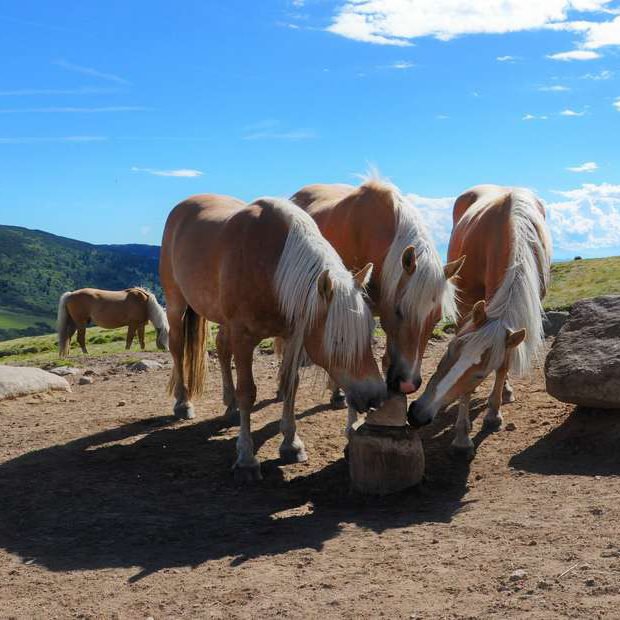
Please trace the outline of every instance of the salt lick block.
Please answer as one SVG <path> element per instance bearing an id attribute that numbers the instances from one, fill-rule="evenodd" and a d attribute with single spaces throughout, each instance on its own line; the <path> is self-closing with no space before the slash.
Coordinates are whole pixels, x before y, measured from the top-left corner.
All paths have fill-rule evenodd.
<path id="1" fill-rule="evenodd" d="M 368 415 L 365 423 L 360 426 L 352 433 L 348 448 L 349 469 L 353 490 L 365 494 L 384 495 L 404 490 L 420 483 L 424 473 L 425 464 L 423 447 L 417 431 L 406 424 L 407 401 L 405 396 L 399 395 L 390 398 L 379 410 Z"/>

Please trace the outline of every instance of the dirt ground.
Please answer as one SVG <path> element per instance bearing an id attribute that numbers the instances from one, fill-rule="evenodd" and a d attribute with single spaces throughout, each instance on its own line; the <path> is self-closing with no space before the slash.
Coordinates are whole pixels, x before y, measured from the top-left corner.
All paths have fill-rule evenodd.
<path id="1" fill-rule="evenodd" d="M 578 411 L 547 396 L 540 367 L 528 379 L 514 382 L 518 401 L 503 408 L 508 427 L 489 436 L 479 433 L 488 381 L 472 408 L 477 456 L 469 465 L 449 457 L 456 409 L 450 408 L 422 433 L 427 459 L 427 478 L 420 488 L 384 499 L 365 499 L 349 494 L 344 448 L 344 412 L 329 411 L 322 381 L 313 370 L 303 377 L 298 400 L 299 431 L 310 457 L 308 464 L 282 466 L 278 461 L 280 406 L 274 402 L 276 363 L 274 355 L 257 354 L 256 369 L 259 399 L 252 421 L 255 442 L 263 467 L 264 481 L 251 487 L 236 485 L 231 474 L 236 433 L 221 417 L 217 361 L 212 359 L 209 393 L 197 403 L 197 418 L 189 423 L 171 421 L 171 402 L 165 391 L 169 368 L 135 375 L 118 365 L 123 356 L 90 361 L 97 372 L 92 385 L 75 385 L 73 393 L 26 397 L 0 405 L 0 618 L 376 618 L 620 618 L 620 413 Z M 424 366 L 428 377 L 446 344 L 432 343 Z M 163 354 L 146 354 L 152 359 L 167 360 Z"/>

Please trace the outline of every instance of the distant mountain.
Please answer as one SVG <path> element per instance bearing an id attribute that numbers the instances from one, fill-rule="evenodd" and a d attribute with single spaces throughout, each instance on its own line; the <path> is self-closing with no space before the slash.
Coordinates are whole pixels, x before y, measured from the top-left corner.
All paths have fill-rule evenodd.
<path id="1" fill-rule="evenodd" d="M 58 300 L 62 292 L 85 287 L 118 290 L 137 285 L 145 286 L 161 298 L 158 274 L 159 247 L 135 244 L 125 245 L 95 245 L 34 230 L 18 227 L 0 225 L 0 340 L 38 333 L 49 331 L 45 321 L 55 317 Z M 3 320 L 3 310 L 6 317 L 21 314 L 37 317 L 42 321 L 33 320 L 27 328 L 15 329 L 13 321 Z"/>

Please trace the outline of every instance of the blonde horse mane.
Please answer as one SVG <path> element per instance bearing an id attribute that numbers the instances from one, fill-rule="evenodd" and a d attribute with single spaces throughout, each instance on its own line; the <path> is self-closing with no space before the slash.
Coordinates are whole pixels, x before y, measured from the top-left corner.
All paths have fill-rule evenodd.
<path id="1" fill-rule="evenodd" d="M 512 243 L 509 265 L 500 286 L 486 306 L 487 323 L 465 336 L 468 348 L 482 352 L 490 347 L 490 355 L 487 368 L 498 369 L 503 362 L 506 349 L 505 345 L 507 330 L 513 331 L 526 328 L 526 340 L 512 351 L 509 369 L 518 375 L 525 374 L 539 355 L 544 342 L 542 298 L 548 286 L 550 274 L 551 240 L 546 227 L 544 218 L 538 207 L 540 203 L 533 193 L 527 189 L 515 188 L 510 192 L 511 204 L 510 215 Z M 481 209 L 498 198 L 497 194 L 481 205 Z M 465 217 L 472 217 L 466 212 Z"/>
<path id="2" fill-rule="evenodd" d="M 285 199 L 267 199 L 282 215 L 289 225 L 289 230 L 274 278 L 277 297 L 282 311 L 292 332 L 287 345 L 282 366 L 285 370 L 283 374 L 285 389 L 291 389 L 302 356 L 304 336 L 314 325 L 325 304 L 319 294 L 317 283 L 319 276 L 328 269 L 333 286 L 333 296 L 327 311 L 323 344 L 329 362 L 351 368 L 360 361 L 369 344 L 374 323 L 362 292 L 355 284 L 351 273 L 347 270 L 338 254 L 322 235 L 316 223 L 306 212 Z"/>
<path id="3" fill-rule="evenodd" d="M 456 289 L 453 283 L 445 278 L 443 264 L 418 210 L 396 186 L 381 178 L 373 170 L 365 179 L 362 188 L 371 189 L 387 194 L 391 197 L 396 221 L 396 233 L 384 262 L 381 278 L 381 287 L 382 295 L 387 303 L 394 306 L 399 305 L 405 319 L 422 325 L 440 303 L 443 317 L 451 321 L 456 321 L 458 314 L 456 303 Z M 416 269 L 406 282 L 400 299 L 397 292 L 403 271 L 401 259 L 404 251 L 409 245 L 414 247 L 416 259 Z"/>
<path id="4" fill-rule="evenodd" d="M 61 295 L 58 306 L 57 317 L 57 328 L 59 351 L 59 356 L 64 357 L 68 355 L 70 350 L 70 340 L 68 331 L 73 320 L 70 316 L 66 306 L 66 301 L 69 295 L 71 295 L 71 291 L 67 291 Z"/>

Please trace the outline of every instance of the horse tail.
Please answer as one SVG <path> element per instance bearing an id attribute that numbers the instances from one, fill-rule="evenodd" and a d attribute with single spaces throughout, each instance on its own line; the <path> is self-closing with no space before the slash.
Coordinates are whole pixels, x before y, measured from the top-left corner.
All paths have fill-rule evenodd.
<path id="1" fill-rule="evenodd" d="M 59 301 L 57 319 L 57 327 L 59 351 L 59 356 L 64 357 L 69 354 L 71 334 L 72 329 L 75 325 L 73 320 L 70 315 L 67 308 L 67 299 L 72 292 L 64 292 L 61 296 Z"/>
<path id="2" fill-rule="evenodd" d="M 183 378 L 180 379 L 187 384 L 187 395 L 189 400 L 202 394 L 204 387 L 206 372 L 206 352 L 205 348 L 208 329 L 206 319 L 198 315 L 189 305 L 183 317 Z M 176 384 L 178 373 L 173 373 L 168 390 L 173 394 Z"/>

